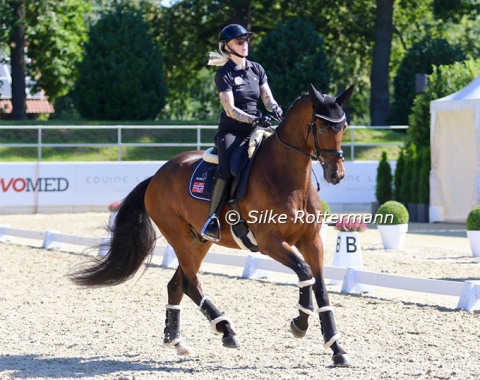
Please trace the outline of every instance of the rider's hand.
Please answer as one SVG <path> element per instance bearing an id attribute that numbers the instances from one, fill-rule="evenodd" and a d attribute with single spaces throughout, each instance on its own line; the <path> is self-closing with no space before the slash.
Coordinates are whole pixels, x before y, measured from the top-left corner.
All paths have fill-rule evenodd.
<path id="1" fill-rule="evenodd" d="M 272 108 L 272 112 L 274 116 L 281 118 L 282 118 L 283 114 L 283 112 L 281 108 L 278 104 L 274 104 Z"/>
<path id="2" fill-rule="evenodd" d="M 269 128 L 271 125 L 271 117 L 267 116 L 263 116 L 256 119 L 255 120 L 253 124 L 256 127 Z"/>

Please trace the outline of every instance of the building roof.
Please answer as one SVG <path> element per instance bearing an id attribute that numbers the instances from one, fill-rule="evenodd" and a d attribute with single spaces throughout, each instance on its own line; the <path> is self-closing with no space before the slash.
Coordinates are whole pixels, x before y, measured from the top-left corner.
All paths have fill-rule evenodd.
<path id="1" fill-rule="evenodd" d="M 55 113 L 54 108 L 52 104 L 45 98 L 43 99 L 26 99 L 26 114 L 50 113 Z M 12 113 L 12 103 L 10 99 L 0 99 L 0 113 Z"/>

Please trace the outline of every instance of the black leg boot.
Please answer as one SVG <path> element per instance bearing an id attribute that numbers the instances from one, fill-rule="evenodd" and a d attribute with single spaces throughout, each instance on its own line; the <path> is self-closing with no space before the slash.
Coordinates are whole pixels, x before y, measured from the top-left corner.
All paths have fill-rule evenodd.
<path id="1" fill-rule="evenodd" d="M 217 174 L 214 179 L 213 188 L 210 204 L 209 213 L 209 217 L 207 221 L 202 229 L 201 234 L 204 239 L 215 242 L 219 241 L 221 237 L 220 228 L 220 224 L 218 216 L 222 209 L 225 203 L 229 181 L 223 179 Z"/>

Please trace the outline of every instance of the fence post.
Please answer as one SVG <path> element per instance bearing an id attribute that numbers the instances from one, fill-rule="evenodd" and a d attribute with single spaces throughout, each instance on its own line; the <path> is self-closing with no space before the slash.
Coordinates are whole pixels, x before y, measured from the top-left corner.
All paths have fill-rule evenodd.
<path id="1" fill-rule="evenodd" d="M 164 252 L 161 266 L 164 267 L 170 268 L 178 266 L 178 260 L 175 253 L 174 249 L 169 245 L 167 245 Z"/>
<path id="2" fill-rule="evenodd" d="M 121 127 L 118 127 L 117 132 L 117 139 L 118 143 L 117 147 L 117 155 L 118 161 L 122 161 L 122 155 L 121 151 L 122 141 L 122 131 Z"/>
<path id="3" fill-rule="evenodd" d="M 355 268 L 348 267 L 346 271 L 342 286 L 341 293 L 363 293 L 365 292 L 370 294 L 374 293 L 372 286 L 364 284 L 357 282 L 357 273 Z"/>
<path id="4" fill-rule="evenodd" d="M 46 231 L 42 245 L 42 248 L 47 249 L 55 249 L 60 250 L 64 248 L 64 245 L 60 242 L 56 242 L 55 239 L 55 234 L 60 232 L 59 231 L 55 231 L 51 230 L 53 231 Z"/>
<path id="5" fill-rule="evenodd" d="M 457 308 L 466 310 L 467 311 L 471 311 L 475 310 L 480 309 L 480 281 L 465 281 L 460 297 Z"/>
<path id="6" fill-rule="evenodd" d="M 38 161 L 41 161 L 42 157 L 42 128 L 40 125 L 38 128 L 38 150 L 37 148 Z"/>
<path id="7" fill-rule="evenodd" d="M 199 125 L 197 128 L 197 150 L 201 150 L 201 128 Z"/>
<path id="8" fill-rule="evenodd" d="M 5 235 L 4 229 L 5 227 L 9 227 L 9 225 L 0 225 L 0 242 L 11 242 L 13 241 L 13 237 L 8 235 Z"/>
<path id="9" fill-rule="evenodd" d="M 266 270 L 258 269 L 257 266 L 257 257 L 259 257 L 259 254 L 258 254 L 253 253 L 248 255 L 247 260 L 246 258 L 244 269 L 242 274 L 242 278 L 252 279 L 255 278 L 270 278 L 271 276 L 271 272 Z"/>
<path id="10" fill-rule="evenodd" d="M 355 135 L 355 128 L 352 128 L 351 131 L 351 145 L 350 143 L 351 151 L 351 160 L 353 163 L 354 159 L 354 152 L 355 138 L 354 133 Z"/>

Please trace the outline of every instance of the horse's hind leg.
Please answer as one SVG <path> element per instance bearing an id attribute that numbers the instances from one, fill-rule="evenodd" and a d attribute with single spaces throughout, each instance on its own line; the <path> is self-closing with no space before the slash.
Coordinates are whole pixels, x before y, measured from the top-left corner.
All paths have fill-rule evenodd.
<path id="1" fill-rule="evenodd" d="M 171 243 L 179 262 L 179 267 L 168 285 L 169 301 L 169 305 L 167 305 L 167 318 L 165 340 L 170 341 L 179 338 L 179 328 L 175 325 L 179 324 L 179 308 L 174 307 L 174 305 L 179 305 L 184 293 L 188 296 L 197 304 L 199 309 L 206 317 L 210 321 L 213 331 L 223 335 L 222 340 L 224 346 L 231 348 L 238 348 L 240 345 L 230 319 L 218 310 L 209 297 L 205 296 L 201 287 L 197 274 L 201 264 L 211 245 L 207 243 L 200 243 L 190 232 L 185 234 L 184 239 L 177 229 L 175 236 L 175 240 L 169 239 L 165 236 Z"/>
<path id="2" fill-rule="evenodd" d="M 180 316 L 181 310 L 180 303 L 183 297 L 182 281 L 183 275 L 180 267 L 178 267 L 174 275 L 167 286 L 168 294 L 168 303 L 166 306 L 166 316 L 164 334 L 164 344 L 167 346 L 174 346 L 178 355 L 191 355 L 193 352 L 191 348 L 183 342 L 180 332 Z"/>

